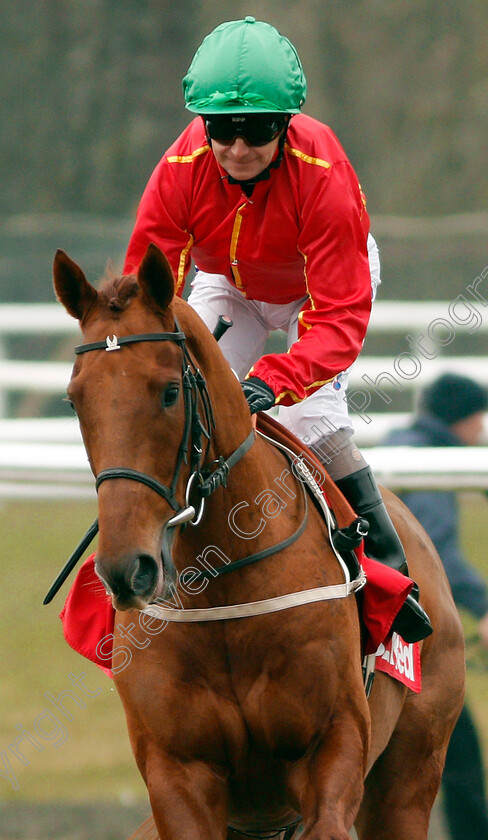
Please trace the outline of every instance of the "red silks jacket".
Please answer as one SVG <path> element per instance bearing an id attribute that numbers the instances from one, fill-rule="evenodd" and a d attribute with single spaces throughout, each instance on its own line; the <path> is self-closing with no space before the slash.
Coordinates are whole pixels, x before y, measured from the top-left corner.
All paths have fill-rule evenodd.
<path id="1" fill-rule="evenodd" d="M 229 183 L 226 173 L 218 164 L 208 144 L 201 118 L 194 119 L 158 163 L 142 196 L 125 263 L 125 274 L 136 271 L 150 241 L 158 245 L 170 261 L 181 294 L 192 256 L 198 268 L 206 272 L 222 274 L 247 298 L 282 305 L 307 297 L 299 318 L 299 338 L 287 353 L 264 355 L 254 366 L 251 373 L 265 381 L 277 396 L 277 403 L 289 405 L 302 400 L 353 363 L 362 347 L 371 309 L 371 284 L 367 250 L 369 222 L 364 195 L 348 158 L 330 128 L 303 114 L 291 119 L 280 167 L 271 170 L 269 179 L 258 182 L 249 198 L 237 183 Z"/>

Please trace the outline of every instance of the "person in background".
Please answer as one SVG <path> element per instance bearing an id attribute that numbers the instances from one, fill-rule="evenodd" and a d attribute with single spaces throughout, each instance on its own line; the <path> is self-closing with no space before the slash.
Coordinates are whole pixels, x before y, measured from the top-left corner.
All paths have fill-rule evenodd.
<path id="1" fill-rule="evenodd" d="M 478 445 L 481 441 L 483 433 L 483 414 L 488 404 L 488 396 L 480 385 L 467 377 L 446 373 L 425 388 L 420 397 L 418 413 L 408 427 L 392 430 L 381 443 L 393 446 L 442 447 Z M 480 644 L 488 649 L 488 586 L 464 555 L 460 542 L 460 514 L 457 493 L 453 491 L 419 491 L 404 492 L 400 497 L 414 514 L 431 538 L 443 562 L 456 604 L 476 617 Z M 465 704 L 452 735 L 447 754 L 442 784 L 445 815 L 452 840 L 488 840 L 488 812 L 482 751 L 475 724 L 469 709 Z"/>
<path id="2" fill-rule="evenodd" d="M 124 266 L 124 273 L 135 273 L 150 242 L 157 244 L 171 263 L 180 295 L 193 257 L 198 268 L 188 301 L 212 331 L 220 314 L 230 316 L 234 325 L 219 341 L 225 357 L 239 377 L 251 413 L 279 406 L 279 421 L 315 452 L 358 515 L 370 523 L 365 547 L 369 556 L 406 574 L 408 570 L 403 548 L 385 507 L 370 468 L 352 441 L 353 430 L 345 398 L 348 370 L 362 348 L 379 273 L 378 251 L 370 230 L 365 196 L 344 150 L 329 127 L 301 112 L 308 86 L 295 46 L 272 26 L 249 15 L 245 19 L 225 22 L 213 30 L 198 48 L 183 83 L 186 108 L 196 116 L 168 150 L 152 174 L 141 199 Z M 430 620 L 416 599 L 410 593 L 393 626 L 407 641 L 417 641 L 432 633 Z M 281 328 L 288 334 L 288 352 L 264 353 L 269 332 Z"/>

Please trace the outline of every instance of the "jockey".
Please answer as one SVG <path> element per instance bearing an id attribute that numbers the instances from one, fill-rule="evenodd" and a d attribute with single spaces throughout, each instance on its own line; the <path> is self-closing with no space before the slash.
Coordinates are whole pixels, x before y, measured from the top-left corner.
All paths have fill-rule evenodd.
<path id="1" fill-rule="evenodd" d="M 365 545 L 367 555 L 407 574 L 405 554 L 370 469 L 352 440 L 353 430 L 346 399 L 348 369 L 360 352 L 369 320 L 372 299 L 380 279 L 378 251 L 370 230 L 365 197 L 347 156 L 329 127 L 299 112 L 306 98 L 306 81 L 299 58 L 291 42 L 270 25 L 251 18 L 223 23 L 207 36 L 196 53 L 182 84 L 187 109 L 197 115 L 164 155 L 152 175 L 142 197 L 126 257 L 125 273 L 136 272 L 149 242 L 159 245 L 174 270 L 179 295 L 193 255 L 197 269 L 188 301 L 212 331 L 220 314 L 228 315 L 234 324 L 218 343 L 240 380 L 252 414 L 278 405 L 278 420 L 314 451 L 354 509 L 370 523 Z M 394 626 L 406 641 L 416 641 L 432 632 L 428 616 L 410 595 Z M 264 353 L 265 343 L 271 330 L 287 331 L 287 353 Z"/>

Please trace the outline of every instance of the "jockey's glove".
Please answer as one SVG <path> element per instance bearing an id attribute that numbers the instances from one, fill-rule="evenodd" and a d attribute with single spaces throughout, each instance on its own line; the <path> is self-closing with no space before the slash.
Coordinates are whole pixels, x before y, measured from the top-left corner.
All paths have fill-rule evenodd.
<path id="1" fill-rule="evenodd" d="M 264 411 L 272 407 L 275 403 L 276 397 L 272 390 L 264 381 L 257 377 L 251 377 L 241 383 L 242 388 L 250 409 L 251 415 L 259 411 Z"/>

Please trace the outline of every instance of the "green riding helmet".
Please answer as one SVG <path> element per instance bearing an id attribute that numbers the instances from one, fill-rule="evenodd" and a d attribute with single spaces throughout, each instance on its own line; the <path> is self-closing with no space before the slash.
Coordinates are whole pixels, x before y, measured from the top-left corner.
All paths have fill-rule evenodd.
<path id="1" fill-rule="evenodd" d="M 198 114 L 266 113 L 275 112 L 291 114 L 298 113 L 306 98 L 307 83 L 298 54 L 290 41 L 269 24 L 249 16 L 242 20 L 226 22 L 220 25 L 207 36 L 197 51 L 183 81 L 183 89 L 187 109 Z"/>

